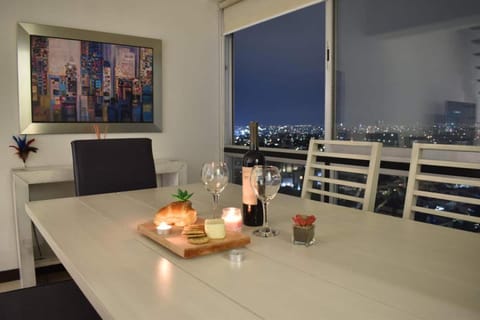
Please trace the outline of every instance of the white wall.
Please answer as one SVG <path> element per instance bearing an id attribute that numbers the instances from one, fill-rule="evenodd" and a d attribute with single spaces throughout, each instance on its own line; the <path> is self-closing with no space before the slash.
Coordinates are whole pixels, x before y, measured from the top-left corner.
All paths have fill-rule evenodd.
<path id="1" fill-rule="evenodd" d="M 162 39 L 163 45 L 163 133 L 109 134 L 108 137 L 142 136 L 152 138 L 154 156 L 158 158 L 174 158 L 186 160 L 188 164 L 189 182 L 197 182 L 201 163 L 219 157 L 219 57 L 217 5 L 215 0 L 85 0 L 81 1 L 71 0 L 19 0 L 13 1 L 1 0 L 0 25 L 0 145 L 3 149 L 0 158 L 0 248 L 0 271 L 17 268 L 16 246 L 11 184 L 11 169 L 21 167 L 22 163 L 14 154 L 14 150 L 7 147 L 13 142 L 12 135 L 19 135 L 16 54 L 16 22 L 28 22 Z M 70 141 L 75 139 L 94 138 L 93 134 L 37 135 L 34 145 L 39 148 L 38 153 L 31 155 L 27 162 L 28 167 L 71 163 Z"/>

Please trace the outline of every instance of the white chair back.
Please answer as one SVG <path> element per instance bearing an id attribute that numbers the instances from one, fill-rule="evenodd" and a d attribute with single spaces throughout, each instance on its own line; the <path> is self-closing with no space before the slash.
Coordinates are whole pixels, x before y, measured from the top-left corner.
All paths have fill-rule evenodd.
<path id="1" fill-rule="evenodd" d="M 366 211 L 372 211 L 374 210 L 380 163 L 382 144 L 377 142 L 342 141 L 332 140 L 318 140 L 312 139 L 310 142 L 305 171 L 302 193 L 302 198 L 312 199 L 312 195 L 317 195 L 321 201 L 339 204 L 340 200 L 346 200 L 356 203 L 356 207 Z"/>
<path id="2" fill-rule="evenodd" d="M 480 146 L 475 146 L 432 144 L 413 143 L 411 160 L 403 215 L 404 219 L 415 219 L 415 213 L 417 212 L 459 220 L 480 223 L 480 217 L 468 215 L 468 209 L 480 205 L 480 199 L 475 197 L 473 192 L 461 194 L 461 189 L 466 190 L 466 186 L 480 188 Z M 419 205 L 418 201 L 420 197 L 427 199 L 430 204 L 447 202 L 456 203 L 461 203 L 466 212 L 451 212 L 444 206 L 440 205 L 433 208 L 429 208 Z M 445 192 L 446 188 L 441 186 L 450 185 L 451 192 Z M 462 175 L 457 171 L 464 169 Z"/>

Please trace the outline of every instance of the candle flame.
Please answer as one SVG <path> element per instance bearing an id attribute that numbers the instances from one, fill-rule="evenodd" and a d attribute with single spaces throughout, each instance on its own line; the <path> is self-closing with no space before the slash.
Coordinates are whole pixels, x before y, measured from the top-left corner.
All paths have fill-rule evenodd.
<path id="1" fill-rule="evenodd" d="M 161 222 L 157 227 L 158 230 L 167 230 L 171 228 L 171 226 L 164 222 Z"/>

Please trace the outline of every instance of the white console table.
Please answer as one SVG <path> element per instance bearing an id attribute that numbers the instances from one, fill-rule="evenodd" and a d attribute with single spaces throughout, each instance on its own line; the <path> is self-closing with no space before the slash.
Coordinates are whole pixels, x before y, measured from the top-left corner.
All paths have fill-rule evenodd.
<path id="1" fill-rule="evenodd" d="M 59 262 L 55 257 L 41 261 L 35 261 L 34 252 L 34 246 L 32 236 L 32 226 L 31 221 L 27 215 L 25 209 L 25 203 L 30 201 L 74 196 L 74 183 L 73 170 L 72 166 L 49 166 L 47 167 L 35 167 L 23 169 L 16 169 L 12 170 L 14 207 L 16 228 L 17 246 L 17 250 L 21 287 L 30 287 L 36 285 L 36 281 L 35 270 L 36 266 L 43 266 Z M 157 182 L 158 186 L 182 185 L 187 183 L 187 167 L 186 162 L 178 160 L 170 160 L 156 159 L 155 164 L 157 176 Z"/>

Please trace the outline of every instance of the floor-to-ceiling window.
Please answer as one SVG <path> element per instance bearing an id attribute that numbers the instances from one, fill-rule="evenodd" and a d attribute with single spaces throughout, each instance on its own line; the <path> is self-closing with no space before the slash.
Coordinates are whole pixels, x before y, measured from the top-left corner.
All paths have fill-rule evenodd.
<path id="1" fill-rule="evenodd" d="M 301 150 L 307 150 L 310 138 L 324 138 L 325 93 L 325 2 L 315 4 L 240 30 L 231 34 L 232 52 L 232 114 L 233 132 L 232 145 L 249 146 L 250 136 L 248 124 L 252 120 L 259 122 L 259 147 Z M 297 163 L 280 161 L 274 163 L 281 167 L 283 176 L 282 192 L 300 195 L 304 165 Z M 234 163 L 234 181 L 240 183 L 241 160 L 237 159 Z"/>
<path id="2" fill-rule="evenodd" d="M 381 141 L 387 147 L 410 148 L 413 141 L 449 144 L 479 144 L 478 127 L 480 116 L 480 2 L 468 0 L 445 1 L 431 0 L 408 1 L 404 0 L 336 0 L 336 7 L 336 135 L 337 139 Z"/>
<path id="3" fill-rule="evenodd" d="M 234 145 L 245 145 L 249 144 L 248 121 L 258 121 L 260 125 L 260 146 L 301 150 L 306 150 L 311 137 L 324 137 L 325 65 L 325 4 L 322 2 L 233 33 L 233 109 Z"/>
<path id="4" fill-rule="evenodd" d="M 335 32 L 336 36 L 335 111 L 335 139 L 377 141 L 384 143 L 384 157 L 403 153 L 396 149 L 402 148 L 408 152 L 414 142 L 476 145 L 480 144 L 479 128 L 480 112 L 480 2 L 468 0 L 447 1 L 431 0 L 336 0 L 336 17 Z M 380 175 L 375 211 L 401 217 L 406 185 L 406 174 L 400 175 Z M 451 210 L 459 213 L 480 216 L 480 208 L 447 201 L 441 205 L 430 199 L 421 199 L 422 205 L 437 210 Z M 415 219 L 437 224 L 442 224 L 479 232 L 478 224 L 428 215 L 418 214 Z M 440 183 L 434 183 L 429 188 L 456 195 L 475 194 L 480 198 L 480 188 Z"/>
<path id="5" fill-rule="evenodd" d="M 480 2 L 471 0 L 450 1 L 446 0 L 334 0 L 334 13 L 335 47 L 333 53 L 335 63 L 332 104 L 325 103 L 329 96 L 329 82 L 325 80 L 325 69 L 317 68 L 315 58 L 297 59 L 291 56 L 280 59 L 284 53 L 299 52 L 313 53 L 314 40 L 324 44 L 318 55 L 322 67 L 330 56 L 325 54 L 325 30 L 330 25 L 324 21 L 325 13 L 318 15 L 311 24 L 312 33 L 294 31 L 294 27 L 281 28 L 281 21 L 293 21 L 294 17 L 328 8 L 325 1 L 271 20 L 232 33 L 233 53 L 232 66 L 232 145 L 248 146 L 249 133 L 245 126 L 249 120 L 259 120 L 261 129 L 261 146 L 288 149 L 304 150 L 309 137 L 328 137 L 345 140 L 380 141 L 384 146 L 382 168 L 379 183 L 375 211 L 398 217 L 402 215 L 410 148 L 414 141 L 431 143 L 480 144 L 479 128 L 480 112 Z M 286 192 L 299 194 L 304 160 L 299 155 L 301 151 L 283 152 L 298 161 L 281 160 L 282 155 L 277 153 L 272 158 L 292 177 Z M 423 221 L 479 231 L 480 226 L 431 216 L 419 216 Z M 320 116 L 309 114 L 303 108 L 307 99 L 313 95 L 324 101 L 318 103 Z M 479 189 L 438 185 L 431 188 L 448 188 L 456 192 L 474 192 L 480 197 Z M 468 214 L 480 215 L 480 208 L 472 207 Z M 298 120 L 300 115 L 308 115 L 309 124 Z M 333 109 L 333 117 L 324 116 L 329 107 Z M 298 25 L 307 25 L 306 19 L 301 18 Z M 326 87 L 308 91 L 321 83 Z M 298 87 L 297 96 L 288 91 Z M 269 46 L 274 49 L 270 52 L 262 50 Z M 253 44 L 257 33 L 260 42 Z M 312 81 L 312 85 L 303 84 L 307 79 Z M 278 62 L 277 66 L 269 68 L 273 62 Z M 294 40 L 286 40 L 291 33 Z M 394 164 L 396 158 L 404 159 Z M 302 69 L 308 63 L 310 68 Z M 325 122 L 318 124 L 318 118 Z"/>

